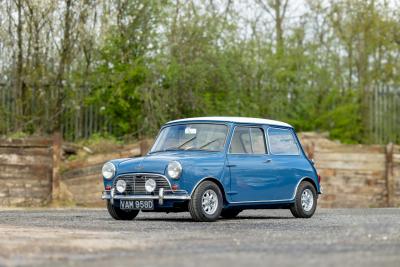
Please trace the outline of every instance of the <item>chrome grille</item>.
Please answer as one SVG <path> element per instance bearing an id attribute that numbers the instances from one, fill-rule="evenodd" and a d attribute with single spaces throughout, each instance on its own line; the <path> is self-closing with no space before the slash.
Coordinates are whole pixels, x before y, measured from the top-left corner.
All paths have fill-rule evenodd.
<path id="1" fill-rule="evenodd" d="M 147 174 L 125 174 L 127 175 L 122 175 L 117 177 L 114 181 L 113 185 L 114 189 L 118 180 L 123 180 L 125 181 L 127 185 L 126 190 L 123 194 L 130 195 L 150 195 L 154 193 L 158 193 L 160 188 L 164 188 L 164 190 L 171 190 L 168 180 L 164 177 L 159 175 Z M 156 188 L 153 193 L 148 193 L 145 189 L 145 184 L 146 180 L 151 178 L 155 180 L 156 184 Z"/>

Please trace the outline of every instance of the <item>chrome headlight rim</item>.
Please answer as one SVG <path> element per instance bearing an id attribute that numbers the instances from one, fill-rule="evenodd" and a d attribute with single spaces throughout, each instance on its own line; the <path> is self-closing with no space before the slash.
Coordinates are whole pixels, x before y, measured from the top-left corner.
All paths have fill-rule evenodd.
<path id="1" fill-rule="evenodd" d="M 168 163 L 167 169 L 167 173 L 170 178 L 175 179 L 179 179 L 181 175 L 182 171 L 182 165 L 177 161 L 172 161 Z"/>
<path id="2" fill-rule="evenodd" d="M 110 162 L 108 162 L 104 164 L 102 168 L 102 174 L 104 178 L 108 180 L 112 179 L 115 175 L 116 171 L 116 168 L 114 164 Z"/>

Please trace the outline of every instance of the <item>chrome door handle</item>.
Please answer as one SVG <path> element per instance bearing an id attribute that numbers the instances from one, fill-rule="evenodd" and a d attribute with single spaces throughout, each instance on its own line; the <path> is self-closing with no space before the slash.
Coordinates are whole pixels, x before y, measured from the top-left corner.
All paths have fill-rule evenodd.
<path id="1" fill-rule="evenodd" d="M 234 164 L 228 164 L 225 166 L 230 167 L 236 167 L 236 165 Z"/>
<path id="2" fill-rule="evenodd" d="M 273 160 L 270 159 L 268 159 L 263 162 L 265 163 L 269 163 Z"/>

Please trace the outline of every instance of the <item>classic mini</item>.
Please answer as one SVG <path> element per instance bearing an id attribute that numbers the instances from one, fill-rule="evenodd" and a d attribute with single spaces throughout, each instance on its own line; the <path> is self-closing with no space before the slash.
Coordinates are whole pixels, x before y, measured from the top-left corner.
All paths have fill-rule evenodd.
<path id="1" fill-rule="evenodd" d="M 150 152 L 145 157 L 114 159 L 103 165 L 102 172 L 105 189 L 101 198 L 107 201 L 107 209 L 113 218 L 119 220 L 132 220 L 137 216 L 140 210 L 144 212 L 182 212 L 189 211 L 195 221 L 216 221 L 219 217 L 233 218 L 246 209 L 289 209 L 294 216 L 300 218 L 310 218 L 316 210 L 318 195 L 322 193 L 319 177 L 313 163 L 305 154 L 292 126 L 283 122 L 264 119 L 235 117 L 202 117 L 176 120 L 168 122 L 162 127 Z"/>

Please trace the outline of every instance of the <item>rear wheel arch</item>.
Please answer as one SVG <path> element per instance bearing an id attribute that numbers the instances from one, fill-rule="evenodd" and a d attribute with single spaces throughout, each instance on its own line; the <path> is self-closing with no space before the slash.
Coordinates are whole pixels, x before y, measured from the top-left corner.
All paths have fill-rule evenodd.
<path id="1" fill-rule="evenodd" d="M 295 196 L 297 192 L 298 187 L 301 183 L 306 181 L 311 183 L 314 187 L 316 192 L 318 193 L 319 191 L 315 182 L 312 178 L 308 177 L 303 177 L 299 182 L 295 190 L 294 195 Z"/>

